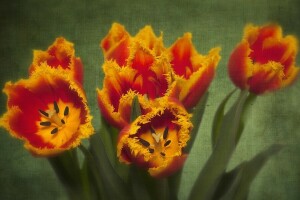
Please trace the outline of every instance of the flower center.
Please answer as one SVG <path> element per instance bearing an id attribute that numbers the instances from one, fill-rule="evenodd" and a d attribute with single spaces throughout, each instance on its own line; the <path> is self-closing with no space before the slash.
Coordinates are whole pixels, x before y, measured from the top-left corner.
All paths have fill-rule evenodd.
<path id="1" fill-rule="evenodd" d="M 54 127 L 52 128 L 50 133 L 52 134 L 56 134 L 59 130 L 61 128 L 66 124 L 66 121 L 69 114 L 69 107 L 67 106 L 65 106 L 63 113 L 63 115 L 61 115 L 59 106 L 58 105 L 56 101 L 54 101 L 53 105 L 53 109 L 50 109 L 46 111 L 39 109 L 40 114 L 45 118 L 46 118 L 46 121 L 41 121 L 40 124 L 41 126 L 46 127 Z"/>
<path id="2" fill-rule="evenodd" d="M 168 138 L 169 128 L 167 127 L 165 128 L 163 133 L 158 133 L 152 128 L 154 127 L 150 127 L 150 129 L 151 135 L 154 141 L 152 144 L 148 141 L 144 139 L 140 138 L 139 139 L 139 143 L 146 148 L 148 148 L 149 153 L 153 154 L 153 153 L 157 152 L 160 156 L 165 157 L 166 155 L 166 150 L 169 146 L 171 144 L 171 140 L 169 139 Z"/>

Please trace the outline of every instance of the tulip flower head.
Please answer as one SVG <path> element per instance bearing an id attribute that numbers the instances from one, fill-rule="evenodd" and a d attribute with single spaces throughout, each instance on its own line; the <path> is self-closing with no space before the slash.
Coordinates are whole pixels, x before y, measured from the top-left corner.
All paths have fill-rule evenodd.
<path id="1" fill-rule="evenodd" d="M 171 56 L 171 64 L 174 76 L 174 78 L 177 83 L 177 97 L 183 104 L 187 109 L 194 107 L 198 102 L 207 90 L 210 84 L 214 77 L 215 71 L 221 57 L 220 57 L 219 53 L 221 49 L 219 47 L 211 49 L 208 55 L 202 55 L 197 52 L 192 42 L 192 37 L 191 33 L 186 33 L 183 37 L 179 38 L 168 50 Z"/>
<path id="2" fill-rule="evenodd" d="M 192 124 L 190 121 L 190 116 L 178 100 L 177 100 L 164 97 L 147 104 L 147 101 L 141 104 L 144 112 L 144 114 L 140 116 L 128 126 L 123 128 L 120 133 L 117 148 L 120 161 L 128 164 L 133 163 L 143 168 L 146 168 L 152 176 L 159 178 L 170 175 L 182 167 L 187 155 L 183 153 L 183 149 L 186 145 L 190 137 L 189 135 L 192 128 Z"/>
<path id="3" fill-rule="evenodd" d="M 11 135 L 24 141 L 25 143 L 25 148 L 29 150 L 33 155 L 40 156 L 48 156 L 55 155 L 61 152 L 77 146 L 80 144 L 81 139 L 89 137 L 93 132 L 90 113 L 84 93 L 81 87 L 74 83 L 71 78 L 66 75 L 62 69 L 54 69 L 50 67 L 44 62 L 31 75 L 28 79 L 22 79 L 15 83 L 7 82 L 3 91 L 8 95 L 7 107 L 7 111 L 2 117 L 0 121 L 0 125 L 9 131 Z"/>
<path id="4" fill-rule="evenodd" d="M 35 50 L 34 52 L 34 56 L 33 61 L 30 67 L 29 68 L 29 73 L 31 74 L 39 67 L 44 63 L 45 63 L 51 68 L 59 68 L 63 69 L 72 75 L 74 79 L 75 80 L 82 85 L 83 81 L 83 65 L 80 58 L 79 57 L 75 57 L 75 53 L 74 46 L 73 44 L 62 37 L 58 37 L 55 41 L 46 51 L 39 50 Z"/>
<path id="5" fill-rule="evenodd" d="M 272 24 L 259 27 L 250 24 L 245 27 L 243 40 L 237 46 L 233 51 L 230 57 L 228 65 L 229 76 L 235 85 L 240 88 L 249 90 L 251 92 L 259 95 L 269 91 L 273 91 L 284 87 L 291 84 L 296 78 L 299 71 L 299 68 L 295 66 L 295 60 L 298 50 L 298 42 L 296 38 L 290 35 L 283 37 L 281 27 L 277 25 Z"/>
<path id="6" fill-rule="evenodd" d="M 98 94 L 98 103 L 102 113 L 105 118 L 109 123 L 118 128 L 121 129 L 129 123 L 132 98 L 136 95 L 146 95 L 149 99 L 153 99 L 161 97 L 167 93 L 169 85 L 168 79 L 170 66 L 167 58 L 167 54 L 163 53 L 164 49 L 161 37 L 156 37 L 151 27 L 149 26 L 144 27 L 135 37 L 130 36 L 122 25 L 114 23 L 107 36 L 102 40 L 101 44 L 104 54 L 105 61 L 103 65 L 104 75 L 103 88 L 97 90 Z"/>

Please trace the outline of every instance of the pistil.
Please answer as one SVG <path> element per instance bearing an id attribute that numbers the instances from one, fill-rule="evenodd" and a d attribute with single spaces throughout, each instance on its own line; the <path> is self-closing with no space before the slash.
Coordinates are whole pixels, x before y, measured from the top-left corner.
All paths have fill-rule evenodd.
<path id="1" fill-rule="evenodd" d="M 40 114 L 49 119 L 49 121 L 44 121 L 40 122 L 40 125 L 43 126 L 48 127 L 52 125 L 56 126 L 55 128 L 51 130 L 51 134 L 54 134 L 58 132 L 60 127 L 61 127 L 66 123 L 65 119 L 61 119 L 59 116 L 59 112 L 60 110 L 56 101 L 54 101 L 54 110 L 50 110 L 44 111 L 40 109 L 39 110 Z M 64 110 L 64 118 L 69 115 L 69 108 L 67 105 Z M 145 141 L 144 143 L 145 145 L 147 141 Z M 147 143 L 149 144 L 148 146 L 151 144 Z"/>
<path id="2" fill-rule="evenodd" d="M 169 129 L 167 126 L 164 130 L 163 133 L 157 133 L 151 125 L 150 128 L 150 133 L 153 138 L 155 142 L 151 144 L 150 142 L 145 140 L 146 139 L 138 138 L 139 143 L 144 147 L 148 149 L 149 153 L 153 154 L 155 151 L 160 153 L 158 154 L 164 158 L 165 158 L 166 154 L 165 151 L 166 147 L 167 149 L 171 143 L 171 142 L 170 138 L 168 141 L 167 137 L 168 138 Z"/>
<path id="3" fill-rule="evenodd" d="M 55 110 L 55 113 L 53 110 L 48 112 L 49 113 L 49 117 L 51 121 L 53 121 L 56 125 L 60 127 L 60 126 L 64 125 L 63 124 L 60 117 L 59 117 L 57 112 Z"/>

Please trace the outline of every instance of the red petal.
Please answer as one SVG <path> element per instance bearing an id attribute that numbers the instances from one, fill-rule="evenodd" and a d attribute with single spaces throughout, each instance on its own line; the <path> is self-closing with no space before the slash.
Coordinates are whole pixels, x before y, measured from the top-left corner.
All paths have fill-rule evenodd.
<path id="1" fill-rule="evenodd" d="M 41 109 L 46 109 L 49 102 L 53 102 L 54 101 L 53 96 L 53 94 L 49 88 L 42 84 L 40 86 L 40 91 L 44 92 L 44 97 L 43 94 L 38 94 L 31 90 L 32 89 L 23 83 L 25 82 L 20 82 L 13 85 L 6 85 L 4 90 L 7 94 L 8 98 L 8 107 L 11 108 L 14 106 L 18 106 L 22 111 L 25 114 L 31 116 L 39 116 L 38 110 Z M 47 94 L 47 92 L 49 92 L 52 94 Z"/>
<path id="2" fill-rule="evenodd" d="M 255 51 L 249 56 L 253 57 L 257 57 L 254 55 L 257 55 L 259 51 L 261 51 L 263 48 L 263 44 L 265 39 L 270 38 L 280 38 L 281 36 L 281 30 L 279 26 L 275 25 L 269 25 L 262 27 L 258 28 L 254 31 L 250 29 L 248 31 L 246 27 L 245 34 L 246 34 L 245 38 L 248 42 L 250 46 L 251 49 Z"/>
<path id="3" fill-rule="evenodd" d="M 149 53 L 141 49 L 138 49 L 136 52 L 132 61 L 132 68 L 136 69 L 138 72 L 143 74 L 147 73 L 150 67 L 153 64 L 154 60 L 154 56 Z"/>
<path id="4" fill-rule="evenodd" d="M 64 69 L 70 69 L 69 65 L 70 65 L 71 56 L 66 54 L 64 53 L 66 52 L 58 52 L 56 47 L 54 46 L 48 51 L 51 56 L 52 56 L 51 58 L 47 60 L 47 64 L 52 67 L 57 68 L 59 66 L 60 66 Z M 60 56 L 56 55 L 59 54 L 60 54 Z"/>
<path id="5" fill-rule="evenodd" d="M 214 67 L 208 66 L 203 72 L 201 77 L 189 88 L 189 92 L 186 97 L 182 100 L 182 104 L 188 109 L 194 107 L 199 101 L 199 100 L 204 94 L 207 90 L 214 77 L 215 71 Z"/>
<path id="6" fill-rule="evenodd" d="M 127 58 L 128 58 L 129 54 L 129 50 L 130 36 L 127 32 L 123 26 L 117 23 L 114 23 L 106 37 L 101 41 L 101 46 L 103 50 L 105 58 L 109 60 L 111 59 L 116 61 L 120 66 L 124 66 Z"/>
<path id="7" fill-rule="evenodd" d="M 100 95 L 100 91 L 98 90 L 97 98 L 98 102 L 98 105 L 101 111 L 102 116 L 103 116 L 108 123 L 115 127 L 119 129 L 121 129 L 125 126 L 127 125 L 126 121 L 118 115 L 118 113 L 112 110 L 113 108 L 111 110 L 111 103 L 106 96 Z"/>
<path id="8" fill-rule="evenodd" d="M 249 87 L 249 91 L 256 94 L 262 94 L 268 91 L 272 91 L 280 88 L 282 80 L 278 75 L 273 75 L 271 78 L 270 75 L 273 72 L 271 71 L 266 71 L 262 70 L 254 74 L 253 75 L 248 81 Z"/>
<path id="9" fill-rule="evenodd" d="M 17 111 L 19 112 L 14 112 L 13 115 L 9 115 L 8 121 L 10 129 L 19 137 L 22 138 L 26 138 L 27 142 L 28 141 L 34 146 L 38 148 L 42 148 L 45 147 L 49 148 L 53 147 L 52 145 L 45 143 L 45 142 L 42 137 L 36 134 L 38 128 L 35 123 L 39 120 L 39 116 L 37 119 L 37 116 L 33 117 L 33 116 L 22 113 L 22 111 Z"/>
<path id="10" fill-rule="evenodd" d="M 192 67 L 191 69 L 192 64 L 190 59 L 192 54 L 193 49 L 194 50 L 191 39 L 191 34 L 185 34 L 182 38 L 178 39 L 172 46 L 170 49 L 170 53 L 171 52 L 173 58 L 171 62 L 173 69 L 176 74 L 180 76 L 185 76 L 183 77 L 188 78 L 187 74 L 186 73 L 187 69 L 185 68 L 190 68 L 190 71 L 192 71 Z"/>
<path id="11" fill-rule="evenodd" d="M 238 45 L 234 50 L 231 55 L 229 59 L 228 65 L 228 69 L 229 75 L 234 84 L 244 90 L 247 86 L 247 77 L 249 73 L 249 69 L 251 64 L 251 61 L 248 56 L 250 52 L 249 46 L 248 43 L 244 42 Z"/>
<path id="12" fill-rule="evenodd" d="M 83 65 L 80 58 L 73 58 L 74 62 L 74 77 L 76 81 L 77 79 L 78 83 L 80 83 L 82 86 L 83 82 L 84 73 L 83 69 Z"/>

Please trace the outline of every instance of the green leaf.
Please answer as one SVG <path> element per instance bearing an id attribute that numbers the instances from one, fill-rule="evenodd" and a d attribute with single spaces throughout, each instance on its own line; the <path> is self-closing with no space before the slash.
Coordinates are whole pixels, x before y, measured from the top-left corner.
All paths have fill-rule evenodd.
<path id="1" fill-rule="evenodd" d="M 132 101 L 131 114 L 130 119 L 132 123 L 135 119 L 141 115 L 141 110 L 137 94 L 133 99 Z"/>
<path id="2" fill-rule="evenodd" d="M 221 179 L 216 190 L 212 199 L 215 200 L 219 200 L 225 194 L 233 187 L 238 183 L 241 177 L 241 173 L 239 173 L 241 168 L 242 164 L 241 164 L 234 169 L 230 171 L 223 174 Z"/>
<path id="3" fill-rule="evenodd" d="M 102 139 L 99 134 L 95 134 L 90 139 L 90 151 L 86 149 L 82 148 L 83 152 L 88 159 L 89 164 L 88 162 L 89 167 L 95 167 L 95 175 L 99 177 L 100 178 L 105 191 L 106 192 L 108 197 L 107 199 L 131 199 L 130 196 L 129 190 L 127 186 L 119 176 L 116 172 L 109 159 L 103 144 Z"/>
<path id="4" fill-rule="evenodd" d="M 234 90 L 227 95 L 223 100 L 219 106 L 215 114 L 213 122 L 212 131 L 212 147 L 214 147 L 217 141 L 219 134 L 222 123 L 224 116 L 224 114 L 225 106 L 229 99 L 236 90 L 235 88 Z"/>
<path id="5" fill-rule="evenodd" d="M 219 199 L 223 200 L 235 200 L 246 199 L 248 195 L 251 184 L 259 172 L 265 164 L 270 158 L 272 156 L 279 152 L 283 147 L 283 146 L 278 144 L 274 144 L 266 150 L 262 152 L 255 156 L 252 160 L 244 162 L 227 174 L 234 174 L 234 176 L 231 176 L 231 182 L 232 182 L 227 189 L 225 194 Z M 223 180 L 223 184 L 219 186 L 225 185 Z"/>
<path id="6" fill-rule="evenodd" d="M 225 107 L 229 99 L 236 90 L 237 89 L 235 89 L 226 96 L 221 103 L 218 108 L 215 114 L 213 122 L 212 131 L 212 147 L 214 147 L 218 139 L 219 134 L 222 123 L 224 117 L 224 113 Z M 250 93 L 247 97 L 245 102 L 243 110 L 241 114 L 241 118 L 240 125 L 238 129 L 236 140 L 236 144 L 237 144 L 240 138 L 245 126 L 246 117 L 251 106 L 254 102 L 257 96 L 257 95 Z"/>
<path id="7" fill-rule="evenodd" d="M 184 153 L 189 153 L 193 145 L 197 135 L 201 122 L 205 109 L 207 100 L 208 98 L 209 93 L 207 91 L 203 96 L 199 102 L 199 103 L 189 112 L 193 114 L 192 115 L 191 121 L 193 125 L 193 128 L 190 135 L 191 135 L 190 141 L 189 139 L 187 146 L 184 149 Z"/>
<path id="8" fill-rule="evenodd" d="M 240 124 L 241 116 L 248 93 L 247 91 L 241 91 L 240 96 L 231 108 L 226 114 L 223 119 L 222 122 L 219 135 L 216 143 L 212 153 L 196 180 L 194 185 L 189 196 L 189 200 L 204 200 L 211 199 L 216 189 L 221 178 L 226 169 L 228 163 L 235 148 L 236 142 L 236 138 L 239 130 Z"/>

